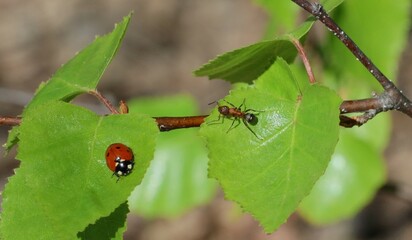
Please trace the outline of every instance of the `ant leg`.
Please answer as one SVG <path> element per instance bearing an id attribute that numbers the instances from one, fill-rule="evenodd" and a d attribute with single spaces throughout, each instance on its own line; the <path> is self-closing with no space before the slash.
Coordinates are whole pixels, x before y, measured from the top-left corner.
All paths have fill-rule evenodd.
<path id="1" fill-rule="evenodd" d="M 259 113 L 264 112 L 266 111 L 260 110 L 251 109 L 247 109 L 243 112 L 246 113 L 250 112 Z"/>
<path id="2" fill-rule="evenodd" d="M 251 108 L 247 109 L 246 110 L 245 98 L 244 99 L 242 103 L 238 108 L 239 110 L 243 105 L 245 109 L 245 110 L 243 110 L 244 113 L 253 112 L 258 113 L 263 112 L 265 112 L 261 110 L 249 109 Z"/>
<path id="3" fill-rule="evenodd" d="M 243 106 L 245 106 L 245 110 L 243 112 L 245 113 L 252 112 L 256 113 L 265 112 L 261 110 L 250 109 L 252 108 L 246 109 L 246 105 Z M 245 102 L 245 99 L 243 103 L 242 106 Z"/>
<path id="4" fill-rule="evenodd" d="M 238 118 L 234 118 L 231 125 L 227 131 L 226 133 L 227 133 L 234 128 L 235 128 L 240 124 L 240 120 Z M 236 126 L 233 126 L 236 120 L 237 124 Z"/>
<path id="5" fill-rule="evenodd" d="M 207 122 L 207 125 L 216 124 L 218 124 L 220 120 L 221 116 L 221 115 L 219 112 L 218 119 L 216 120 L 214 120 Z M 213 102 L 208 103 L 208 105 L 211 105 L 216 103 L 219 107 L 220 106 L 218 102 L 217 101 L 213 101 Z M 222 118 L 222 124 L 223 122 L 224 118 L 223 120 Z"/>
<path id="6" fill-rule="evenodd" d="M 247 121 L 243 119 L 242 119 L 244 124 L 254 136 L 260 140 L 263 140 L 263 138 L 259 137 L 250 127 Z"/>
<path id="7" fill-rule="evenodd" d="M 222 121 L 220 121 L 222 114 L 219 114 L 218 119 L 207 122 L 208 125 L 219 124 L 223 124 L 224 120 L 224 118 L 223 116 Z"/>
<path id="8" fill-rule="evenodd" d="M 237 107 L 233 104 L 229 102 L 224 99 L 222 99 L 222 100 L 234 108 L 235 108 Z"/>
<path id="9" fill-rule="evenodd" d="M 244 98 L 242 103 L 237 109 L 241 110 L 241 107 L 244 106 L 245 106 L 246 109 L 245 100 L 245 98 Z"/>

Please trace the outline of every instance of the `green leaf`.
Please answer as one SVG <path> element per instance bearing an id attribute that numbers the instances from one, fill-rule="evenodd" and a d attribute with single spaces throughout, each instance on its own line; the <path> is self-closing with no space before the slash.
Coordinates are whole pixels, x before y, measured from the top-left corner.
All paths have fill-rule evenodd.
<path id="1" fill-rule="evenodd" d="M 250 130 L 241 122 L 229 131 L 233 120 L 224 118 L 222 124 L 213 122 L 219 117 L 216 109 L 201 127 L 201 134 L 206 138 L 209 151 L 210 164 L 209 175 L 217 179 L 223 188 L 226 198 L 239 203 L 245 211 L 250 212 L 261 224 L 267 233 L 277 229 L 298 206 L 300 202 L 310 191 L 317 180 L 324 172 L 328 164 L 338 139 L 339 125 L 339 107 L 341 100 L 333 91 L 318 85 L 309 85 L 305 79 L 295 79 L 286 62 L 280 59 L 257 80 L 255 86 L 231 91 L 230 96 L 226 97 L 226 101 L 238 106 L 245 100 L 245 109 L 254 109 L 258 120 L 255 125 L 250 124 Z M 229 105 L 221 100 L 220 105 Z M 254 136 L 250 131 L 254 131 L 258 137 Z"/>
<path id="2" fill-rule="evenodd" d="M 372 198 L 385 181 L 385 170 L 384 161 L 379 153 L 368 143 L 356 137 L 350 129 L 346 129 L 341 131 L 340 139 L 332 159 L 324 175 L 319 180 L 314 187 L 311 193 L 302 203 L 300 207 L 300 213 L 308 220 L 317 224 L 327 224 L 347 218 L 351 217 L 360 211 Z"/>
<path id="3" fill-rule="evenodd" d="M 28 109 L 20 127 L 19 144 L 17 159 L 21 160 L 20 166 L 7 185 L 3 194 L 3 199 L 0 231 L 4 239 L 27 239 L 27 235 L 34 239 L 74 239 L 78 232 L 84 231 L 87 226 L 94 223 L 100 218 L 110 215 L 116 208 L 125 202 L 133 189 L 140 183 L 153 156 L 155 144 L 155 139 L 158 129 L 153 119 L 147 116 L 138 114 L 130 114 L 99 116 L 86 109 L 63 102 L 49 101 L 47 105 L 41 105 Z M 118 181 L 107 167 L 105 161 L 105 152 L 107 147 L 116 141 L 133 148 L 135 159 L 135 166 L 132 173 Z M 123 226 L 125 222 L 117 222 L 120 218 L 111 219 L 113 225 Z M 113 229 L 99 228 L 103 235 Z"/>
<path id="4" fill-rule="evenodd" d="M 142 182 L 133 192 L 129 198 L 130 209 L 135 212 L 147 218 L 158 217 L 172 217 L 180 215 L 191 208 L 207 202 L 211 200 L 215 193 L 216 187 L 215 181 L 207 178 L 207 153 L 202 140 L 197 136 L 198 129 L 183 129 L 162 133 L 157 139 L 155 155 L 153 160 Z M 156 116 L 186 116 L 198 114 L 196 103 L 193 98 L 183 95 L 154 98 L 141 99 L 129 102 L 129 107 L 131 112 L 140 112 Z"/>
<path id="5" fill-rule="evenodd" d="M 266 71 L 274 62 L 279 57 L 285 59 L 288 63 L 292 63 L 297 55 L 297 51 L 295 47 L 290 41 L 290 37 L 297 39 L 303 38 L 310 29 L 316 19 L 312 17 L 291 33 L 273 40 L 260 42 L 229 52 L 223 54 L 210 61 L 198 69 L 193 72 L 197 76 L 207 76 L 211 79 L 222 79 L 232 83 L 243 82 L 250 83 Z M 339 5 L 344 0 L 330 0 L 325 2 L 324 8 L 329 11 Z"/>
<path id="6" fill-rule="evenodd" d="M 250 83 L 268 69 L 276 59 L 279 56 L 285 59 L 289 62 L 293 61 L 297 53 L 295 47 L 290 41 L 283 39 L 277 39 L 279 40 L 264 41 L 242 48 L 224 54 L 211 61 L 193 73 L 197 76 L 207 76 L 211 79 L 215 79 L 218 78 L 226 80 L 233 83 L 238 82 L 245 82 Z"/>
<path id="7" fill-rule="evenodd" d="M 58 100 L 69 101 L 78 95 L 95 89 L 102 75 L 114 57 L 122 41 L 131 18 L 131 13 L 120 22 L 121 23 L 116 24 L 115 28 L 111 33 L 95 39 L 93 43 L 88 46 L 80 52 L 73 58 L 65 64 L 59 69 L 57 71 L 51 79 L 41 86 L 27 108 L 35 106 L 51 100 Z"/>

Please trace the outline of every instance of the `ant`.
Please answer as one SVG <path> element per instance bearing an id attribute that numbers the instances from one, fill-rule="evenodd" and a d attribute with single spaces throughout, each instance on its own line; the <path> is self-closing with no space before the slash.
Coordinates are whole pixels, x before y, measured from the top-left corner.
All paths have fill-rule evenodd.
<path id="1" fill-rule="evenodd" d="M 233 118 L 232 124 L 226 133 L 227 133 L 231 130 L 236 127 L 240 124 L 240 119 L 241 119 L 243 123 L 254 136 L 259 139 L 262 140 L 250 127 L 250 125 L 254 125 L 258 122 L 258 118 L 255 116 L 256 112 L 262 112 L 256 110 L 250 109 L 241 110 L 243 105 L 246 109 L 245 100 L 245 98 L 242 103 L 238 108 L 231 103 L 223 99 L 223 101 L 230 105 L 232 107 L 230 107 L 226 105 L 221 105 L 217 102 L 215 101 L 209 104 L 217 103 L 218 107 L 219 115 L 218 119 L 210 122 L 207 124 L 212 124 L 216 122 L 220 121 L 221 116 L 231 119 Z M 234 125 L 235 121 L 239 123 L 235 127 Z M 224 120 L 224 118 L 223 117 L 222 124 Z M 255 112 L 255 114 L 254 113 L 251 112 Z"/>

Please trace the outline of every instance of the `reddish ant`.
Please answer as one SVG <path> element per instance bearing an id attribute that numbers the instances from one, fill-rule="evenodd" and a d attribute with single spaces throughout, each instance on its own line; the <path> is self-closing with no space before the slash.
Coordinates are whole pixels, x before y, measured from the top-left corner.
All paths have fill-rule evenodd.
<path id="1" fill-rule="evenodd" d="M 258 122 L 258 118 L 255 116 L 256 112 L 260 112 L 260 111 L 249 109 L 242 110 L 242 106 L 246 107 L 245 102 L 245 98 L 242 103 L 238 108 L 231 103 L 223 99 L 223 101 L 230 105 L 232 107 L 230 107 L 226 105 L 221 105 L 217 102 L 215 101 L 209 104 L 217 103 L 218 105 L 219 116 L 218 119 L 210 122 L 207 124 L 212 124 L 219 121 L 220 121 L 221 116 L 223 116 L 222 124 L 224 120 L 224 117 L 231 119 L 233 118 L 232 124 L 226 133 L 227 133 L 231 130 L 236 127 L 240 124 L 240 119 L 241 119 L 244 125 L 248 128 L 250 132 L 254 134 L 256 138 L 262 140 L 262 138 L 258 137 L 256 133 L 250 128 L 249 124 L 254 125 Z M 234 125 L 235 121 L 239 123 L 235 127 Z M 251 112 L 255 112 L 255 115 L 254 113 Z"/>

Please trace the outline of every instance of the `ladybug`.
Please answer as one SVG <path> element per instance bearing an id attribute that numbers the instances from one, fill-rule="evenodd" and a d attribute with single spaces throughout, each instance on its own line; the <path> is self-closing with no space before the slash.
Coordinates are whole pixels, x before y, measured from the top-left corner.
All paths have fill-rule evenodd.
<path id="1" fill-rule="evenodd" d="M 132 149 L 125 145 L 120 143 L 114 143 L 109 146 L 106 151 L 105 155 L 107 167 L 114 173 L 112 174 L 118 176 L 118 181 L 121 176 L 125 176 L 131 173 L 134 166 L 134 155 Z"/>

